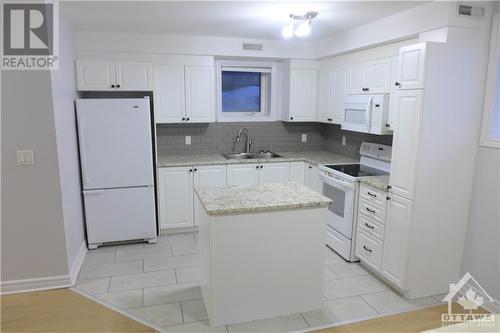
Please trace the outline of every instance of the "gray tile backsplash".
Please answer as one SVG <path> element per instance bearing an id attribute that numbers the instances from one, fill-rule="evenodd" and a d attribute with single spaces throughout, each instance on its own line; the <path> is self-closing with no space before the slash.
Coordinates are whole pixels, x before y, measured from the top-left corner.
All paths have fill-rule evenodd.
<path id="1" fill-rule="evenodd" d="M 366 141 L 387 144 L 392 144 L 392 136 L 379 136 L 345 131 L 341 131 L 339 125 L 315 123 L 260 122 L 256 123 L 247 123 L 180 124 L 157 124 L 157 134 L 158 152 L 159 156 L 170 155 L 183 155 L 196 154 L 242 152 L 245 148 L 245 138 L 236 143 L 235 138 L 239 129 L 243 127 L 248 128 L 250 138 L 254 138 L 253 151 L 267 150 L 278 151 L 301 151 L 326 150 L 355 158 L 359 158 L 359 149 L 361 142 Z M 341 141 L 342 134 L 346 136 L 347 142 L 346 146 L 342 146 Z M 191 136 L 191 145 L 185 145 L 185 136 Z M 301 134 L 307 134 L 307 142 L 301 142 Z"/>

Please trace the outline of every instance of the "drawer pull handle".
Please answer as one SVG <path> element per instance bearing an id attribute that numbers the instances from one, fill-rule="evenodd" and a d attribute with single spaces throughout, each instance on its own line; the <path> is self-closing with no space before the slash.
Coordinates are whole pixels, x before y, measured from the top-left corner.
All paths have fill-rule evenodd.
<path id="1" fill-rule="evenodd" d="M 374 229 L 375 227 L 367 223 L 365 223 L 365 226 L 371 229 Z"/>
<path id="2" fill-rule="evenodd" d="M 367 193 L 368 195 L 373 197 L 377 197 L 377 195 L 372 193 L 368 191 Z"/>
<path id="3" fill-rule="evenodd" d="M 366 206 L 366 210 L 371 213 L 376 213 L 376 211 L 367 207 Z"/>
<path id="4" fill-rule="evenodd" d="M 368 252 L 372 253 L 372 250 L 363 245 L 364 250 Z"/>

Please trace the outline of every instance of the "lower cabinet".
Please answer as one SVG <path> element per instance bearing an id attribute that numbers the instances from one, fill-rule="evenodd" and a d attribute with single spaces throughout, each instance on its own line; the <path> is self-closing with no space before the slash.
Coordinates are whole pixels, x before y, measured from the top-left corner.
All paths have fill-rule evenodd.
<path id="1" fill-rule="evenodd" d="M 227 185 L 254 185 L 268 183 L 284 183 L 289 181 L 290 173 L 290 163 L 286 162 L 281 163 L 264 163 L 256 164 L 258 163 L 244 164 L 231 164 L 227 166 Z"/>
<path id="2" fill-rule="evenodd" d="M 323 192 L 323 187 L 322 182 L 319 175 L 319 169 L 316 165 L 308 163 L 306 163 L 305 166 L 304 185 L 309 187 L 317 192 L 322 194 Z"/>
<path id="3" fill-rule="evenodd" d="M 290 164 L 288 161 L 283 163 L 265 163 L 260 165 L 259 172 L 259 184 L 272 183 L 284 183 L 289 182 L 290 178 Z"/>
<path id="4" fill-rule="evenodd" d="M 305 179 L 305 162 L 291 162 L 290 165 L 290 174 L 289 181 L 291 182 L 295 182 L 304 185 Z"/>
<path id="5" fill-rule="evenodd" d="M 194 198 L 194 187 L 198 186 L 203 187 L 226 186 L 226 165 L 207 166 L 169 167 L 159 168 L 158 175 L 159 191 L 159 205 L 160 229 L 191 227 L 197 224 L 194 214 L 193 202 Z"/>

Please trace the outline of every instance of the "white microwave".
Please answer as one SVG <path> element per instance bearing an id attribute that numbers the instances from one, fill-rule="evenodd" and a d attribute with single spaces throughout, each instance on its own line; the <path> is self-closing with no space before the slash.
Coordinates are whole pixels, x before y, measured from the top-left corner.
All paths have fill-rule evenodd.
<path id="1" fill-rule="evenodd" d="M 377 94 L 373 95 L 346 95 L 343 106 L 343 120 L 340 127 L 345 130 L 382 135 L 390 132 L 386 125 L 387 124 L 389 109 L 389 94 Z"/>

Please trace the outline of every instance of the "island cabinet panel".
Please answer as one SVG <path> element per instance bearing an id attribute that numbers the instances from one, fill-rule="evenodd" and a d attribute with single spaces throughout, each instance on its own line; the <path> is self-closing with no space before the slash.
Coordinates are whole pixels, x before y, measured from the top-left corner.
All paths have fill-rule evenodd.
<path id="1" fill-rule="evenodd" d="M 286 162 L 287 163 L 264 163 L 260 165 L 259 170 L 259 184 L 272 183 L 285 183 L 289 181 L 290 171 L 290 163 Z"/>
<path id="2" fill-rule="evenodd" d="M 317 166 L 309 163 L 306 164 L 305 173 L 305 179 L 304 184 L 319 193 L 323 193 L 322 183 L 319 174 L 319 170 Z"/>
<path id="3" fill-rule="evenodd" d="M 159 168 L 159 196 L 160 218 L 160 228 L 173 228 L 193 226 L 193 182 L 192 167 L 174 167 L 170 168 Z"/>
<path id="4" fill-rule="evenodd" d="M 291 182 L 295 182 L 300 184 L 304 184 L 305 179 L 305 162 L 291 162 L 290 165 L 290 175 L 289 179 Z"/>
<path id="5" fill-rule="evenodd" d="M 253 163 L 247 164 L 238 164 L 228 165 L 227 170 L 227 185 L 255 185 L 259 184 L 259 164 Z"/>

